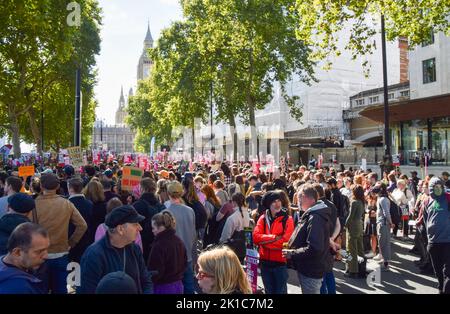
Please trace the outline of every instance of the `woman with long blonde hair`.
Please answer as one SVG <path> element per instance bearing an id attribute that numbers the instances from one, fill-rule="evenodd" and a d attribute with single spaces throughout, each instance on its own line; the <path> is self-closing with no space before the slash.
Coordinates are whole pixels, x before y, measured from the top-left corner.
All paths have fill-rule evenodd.
<path id="1" fill-rule="evenodd" d="M 225 246 L 206 251 L 200 254 L 197 263 L 197 272 L 196 276 L 199 285 L 203 292 L 209 294 L 250 294 L 252 293 L 246 274 L 243 269 L 236 254 L 229 248 Z"/>

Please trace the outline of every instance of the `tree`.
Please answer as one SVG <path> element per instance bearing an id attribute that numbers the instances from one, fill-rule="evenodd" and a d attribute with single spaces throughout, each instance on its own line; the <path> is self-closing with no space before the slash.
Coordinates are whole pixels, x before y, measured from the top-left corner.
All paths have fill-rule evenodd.
<path id="1" fill-rule="evenodd" d="M 386 19 L 386 34 L 388 41 L 401 37 L 407 38 L 411 48 L 421 43 L 427 39 L 432 31 L 443 31 L 449 34 L 449 26 L 450 6 L 448 0 L 296 0 L 295 10 L 290 11 L 297 16 L 297 37 L 313 48 L 312 60 L 322 60 L 341 53 L 336 42 L 346 42 L 345 49 L 353 52 L 353 59 L 362 54 L 372 53 L 375 48 L 373 36 L 378 33 L 379 27 L 375 25 L 382 13 Z M 350 31 L 349 39 L 336 36 L 340 31 L 348 27 Z"/>
<path id="2" fill-rule="evenodd" d="M 67 99 L 73 99 L 74 92 L 69 94 L 70 90 L 74 84 L 75 69 L 80 66 L 86 75 L 82 85 L 87 88 L 83 99 L 86 113 L 84 129 L 88 129 L 93 121 L 93 113 L 92 106 L 96 103 L 92 101 L 93 93 L 95 56 L 99 51 L 99 38 L 100 12 L 97 1 L 93 0 L 78 1 L 82 8 L 81 28 L 71 27 L 66 22 L 68 12 L 64 1 L 52 0 L 41 0 L 17 1 L 7 0 L 2 3 L 2 9 L 0 16 L 0 126 L 12 136 L 15 157 L 20 156 L 20 139 L 26 139 L 37 144 L 38 151 L 41 151 L 41 136 L 39 128 L 40 112 L 46 108 L 50 115 L 55 112 L 61 110 L 63 120 L 67 118 L 68 112 L 66 105 Z M 53 130 L 61 126 L 60 119 L 46 119 L 51 131 L 46 134 L 51 135 Z M 72 133 L 73 128 L 69 129 L 70 122 L 61 133 L 53 133 L 55 137 L 60 138 Z M 59 99 L 58 103 L 53 101 Z"/>
<path id="3" fill-rule="evenodd" d="M 214 99 L 218 113 L 215 121 L 226 121 L 232 126 L 236 124 L 234 118 L 239 117 L 243 122 L 251 126 L 252 154 L 257 155 L 257 143 L 255 111 L 263 108 L 271 101 L 274 82 L 279 82 L 283 90 L 283 94 L 293 116 L 300 120 L 301 112 L 297 97 L 293 95 L 288 96 L 283 85 L 294 75 L 298 75 L 301 80 L 308 83 L 312 79 L 313 65 L 308 59 L 309 48 L 295 37 L 295 19 L 288 12 L 294 1 L 282 0 L 243 0 L 191 0 L 182 2 L 185 20 L 174 24 L 163 32 L 157 46 L 151 53 L 154 62 L 150 91 L 151 109 L 155 117 L 169 120 L 172 125 L 191 125 L 194 117 L 205 119 L 209 111 L 209 96 L 212 82 L 214 86 Z M 235 142 L 236 132 L 233 136 Z"/>
<path id="4" fill-rule="evenodd" d="M 161 119 L 159 120 L 154 117 L 150 111 L 150 102 L 149 98 L 150 90 L 150 81 L 147 79 L 138 82 L 138 88 L 134 96 L 130 97 L 127 109 L 128 114 L 126 120 L 132 129 L 136 131 L 135 146 L 136 151 L 143 152 L 150 152 L 150 140 L 153 135 L 156 139 L 156 145 L 165 144 L 169 143 L 171 140 L 171 125 L 165 120 Z"/>

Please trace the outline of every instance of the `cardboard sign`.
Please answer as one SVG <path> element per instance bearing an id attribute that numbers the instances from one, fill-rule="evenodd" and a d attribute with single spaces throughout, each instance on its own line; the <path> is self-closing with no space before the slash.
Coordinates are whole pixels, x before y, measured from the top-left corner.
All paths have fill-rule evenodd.
<path id="1" fill-rule="evenodd" d="M 35 167 L 33 166 L 23 166 L 19 167 L 19 177 L 23 177 L 25 178 L 29 176 L 34 176 L 35 174 Z"/>
<path id="2" fill-rule="evenodd" d="M 79 168 L 79 167 L 83 166 L 83 154 L 80 146 L 75 146 L 77 147 L 71 147 L 67 148 L 67 150 L 70 160 L 71 165 L 75 168 Z"/>
<path id="3" fill-rule="evenodd" d="M 122 183 L 122 188 L 123 190 L 132 191 L 135 186 L 139 185 L 142 178 L 143 172 L 143 170 L 139 168 L 135 167 L 126 166 L 123 168 Z"/>
<path id="4" fill-rule="evenodd" d="M 214 172 L 219 170 L 220 165 L 218 164 L 213 164 L 215 165 L 211 165 L 211 172 Z"/>
<path id="5" fill-rule="evenodd" d="M 252 249 L 247 249 L 246 252 L 247 273 L 247 277 L 250 283 L 253 293 L 257 293 L 257 288 L 258 268 L 259 258 L 258 253 L 256 250 Z"/>

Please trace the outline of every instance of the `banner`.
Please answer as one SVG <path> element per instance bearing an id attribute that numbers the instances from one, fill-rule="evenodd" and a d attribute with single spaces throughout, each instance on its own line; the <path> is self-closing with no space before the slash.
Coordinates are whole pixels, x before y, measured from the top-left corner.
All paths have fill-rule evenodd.
<path id="1" fill-rule="evenodd" d="M 75 146 L 77 147 L 71 147 L 67 148 L 67 151 L 70 159 L 70 163 L 74 168 L 78 168 L 82 166 L 83 166 L 83 154 L 80 146 Z"/>
<path id="2" fill-rule="evenodd" d="M 246 252 L 246 259 L 247 267 L 246 269 L 247 273 L 247 277 L 250 283 L 253 293 L 257 293 L 257 288 L 258 268 L 259 258 L 258 253 L 256 250 L 252 249 L 247 249 Z"/>
<path id="3" fill-rule="evenodd" d="M 150 147 L 150 156 L 152 159 L 154 155 L 155 139 L 156 141 L 155 137 L 152 137 Z"/>
<path id="4" fill-rule="evenodd" d="M 142 178 L 143 172 L 143 170 L 139 168 L 135 167 L 125 166 L 124 168 L 123 166 L 122 181 L 122 185 L 121 185 L 123 190 L 132 191 L 135 186 L 139 185 L 140 182 Z"/>
<path id="5" fill-rule="evenodd" d="M 8 144 L 3 146 L 0 149 L 0 155 L 7 157 L 9 154 L 12 148 L 12 145 Z M 6 157 L 5 160 L 7 159 Z"/>

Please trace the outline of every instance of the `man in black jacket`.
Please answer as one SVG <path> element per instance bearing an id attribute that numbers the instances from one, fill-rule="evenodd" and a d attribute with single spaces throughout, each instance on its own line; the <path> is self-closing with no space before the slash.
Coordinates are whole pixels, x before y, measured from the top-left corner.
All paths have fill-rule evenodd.
<path id="1" fill-rule="evenodd" d="M 35 207 L 34 199 L 30 196 L 23 193 L 16 193 L 8 198 L 8 212 L 0 220 L 0 256 L 4 255 L 8 253 L 7 246 L 8 240 L 10 236 L 14 230 L 17 226 L 23 223 L 30 222 L 29 218 L 28 218 L 31 212 Z"/>
<path id="2" fill-rule="evenodd" d="M 84 194 L 82 194 L 83 184 L 84 184 L 82 179 L 78 177 L 70 179 L 67 183 L 68 190 L 69 196 L 69 201 L 72 202 L 86 222 L 87 226 L 87 230 L 82 237 L 75 247 L 71 248 L 69 252 L 69 256 L 70 260 L 74 261 L 79 263 L 82 255 L 87 248 L 94 242 L 94 238 L 95 232 L 93 224 L 93 203 L 89 200 L 85 198 Z M 69 236 L 74 232 L 75 228 L 73 224 L 69 224 Z"/>
<path id="3" fill-rule="evenodd" d="M 336 252 L 340 249 L 340 246 L 334 242 L 339 234 L 341 227 L 336 206 L 327 198 L 331 198 L 331 191 L 328 189 L 324 190 L 322 186 L 318 183 L 314 183 L 313 186 L 316 191 L 318 195 L 319 200 L 323 202 L 330 210 L 330 247 L 331 251 Z M 335 279 L 333 271 L 334 255 L 330 254 L 326 270 L 320 291 L 322 295 L 323 294 L 336 294 L 336 288 Z"/>
<path id="4" fill-rule="evenodd" d="M 112 272 L 122 271 L 129 275 L 135 281 L 139 294 L 149 294 L 153 292 L 153 287 L 150 275 L 145 264 L 141 250 L 134 242 L 138 234 L 142 229 L 139 223 L 146 218 L 139 215 L 131 205 L 125 205 L 115 209 L 106 216 L 105 223 L 108 229 L 106 235 L 88 248 L 82 257 L 81 262 L 81 285 L 76 292 L 84 294 L 94 294 L 99 283 L 104 276 Z"/>
<path id="5" fill-rule="evenodd" d="M 140 223 L 142 229 L 141 236 L 142 240 L 144 261 L 147 261 L 149 254 L 151 250 L 151 245 L 153 241 L 154 237 L 151 226 L 151 222 L 152 218 L 155 214 L 159 213 L 165 209 L 165 206 L 159 202 L 158 198 L 155 196 L 156 188 L 156 182 L 150 178 L 143 178 L 140 183 L 140 193 L 141 197 L 133 205 L 137 212 L 146 218 Z"/>
<path id="6" fill-rule="evenodd" d="M 306 210 L 288 243 L 289 249 L 283 249 L 283 256 L 292 260 L 295 268 L 297 270 L 300 284 L 303 294 L 319 294 L 322 281 L 328 265 L 330 257 L 330 235 L 331 213 L 329 208 L 322 201 L 318 200 L 318 194 L 312 185 L 307 183 L 303 186 L 299 196 L 301 200 L 302 209 Z"/>

